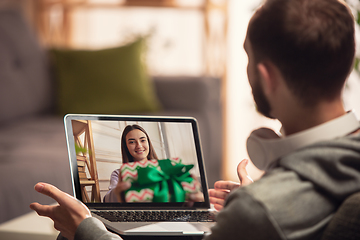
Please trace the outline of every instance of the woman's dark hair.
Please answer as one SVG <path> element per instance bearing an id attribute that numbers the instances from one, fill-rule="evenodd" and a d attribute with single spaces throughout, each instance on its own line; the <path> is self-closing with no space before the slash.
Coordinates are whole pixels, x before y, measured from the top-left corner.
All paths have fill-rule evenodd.
<path id="1" fill-rule="evenodd" d="M 158 159 L 152 144 L 148 135 L 144 129 L 140 126 L 135 124 L 133 125 L 127 125 L 124 130 L 122 134 L 121 141 L 121 147 L 122 157 L 123 163 L 133 162 L 135 161 L 133 157 L 130 153 L 127 147 L 126 142 L 126 136 L 130 131 L 138 129 L 139 130 L 143 132 L 146 136 L 149 146 L 149 153 L 147 157 L 147 159 Z"/>

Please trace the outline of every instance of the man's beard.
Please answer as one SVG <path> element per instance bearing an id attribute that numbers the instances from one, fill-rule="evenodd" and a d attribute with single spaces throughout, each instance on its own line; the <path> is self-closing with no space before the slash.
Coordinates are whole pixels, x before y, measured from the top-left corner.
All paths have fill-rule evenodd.
<path id="1" fill-rule="evenodd" d="M 256 106 L 258 112 L 266 117 L 271 118 L 269 119 L 274 119 L 274 117 L 270 115 L 271 109 L 271 107 L 265 95 L 262 87 L 260 83 L 260 78 L 258 73 L 257 71 L 255 82 L 253 85 L 252 90 L 253 97 L 255 102 Z"/>

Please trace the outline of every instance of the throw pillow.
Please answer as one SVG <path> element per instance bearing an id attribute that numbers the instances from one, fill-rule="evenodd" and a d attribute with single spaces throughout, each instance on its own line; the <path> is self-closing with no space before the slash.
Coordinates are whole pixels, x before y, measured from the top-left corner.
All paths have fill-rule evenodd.
<path id="1" fill-rule="evenodd" d="M 140 38 L 129 44 L 122 46 L 113 48 L 98 50 L 71 50 L 57 49 L 51 50 L 51 56 L 53 60 L 57 82 L 57 97 L 58 109 L 60 114 L 75 113 L 89 113 L 120 114 L 143 113 L 150 113 L 159 110 L 160 106 L 151 81 L 147 73 L 143 58 L 145 46 L 145 38 Z"/>

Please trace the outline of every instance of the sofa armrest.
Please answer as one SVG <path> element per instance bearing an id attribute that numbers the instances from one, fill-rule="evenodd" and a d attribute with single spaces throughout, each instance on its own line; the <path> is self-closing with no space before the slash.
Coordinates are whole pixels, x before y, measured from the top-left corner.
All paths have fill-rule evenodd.
<path id="1" fill-rule="evenodd" d="M 208 106 L 219 105 L 220 103 L 220 78 L 204 77 L 172 76 L 170 77 L 153 77 L 153 79 L 158 98 L 163 106 L 164 110 L 178 110 L 197 111 L 201 111 Z"/>

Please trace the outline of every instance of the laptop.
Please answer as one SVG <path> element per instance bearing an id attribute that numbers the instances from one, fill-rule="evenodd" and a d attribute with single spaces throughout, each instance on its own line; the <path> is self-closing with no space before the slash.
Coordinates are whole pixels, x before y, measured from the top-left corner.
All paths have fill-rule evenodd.
<path id="1" fill-rule="evenodd" d="M 109 230 L 121 235 L 178 236 L 207 235 L 214 224 L 216 211 L 210 208 L 210 204 L 198 126 L 196 119 L 191 117 L 140 116 L 122 115 L 67 114 L 64 118 L 64 122 L 74 196 L 83 202 L 90 210 L 93 216 L 102 221 Z M 124 164 L 123 159 L 127 158 L 122 154 L 121 141 L 124 130 L 130 126 L 140 126 L 147 135 L 148 146 L 156 153 L 157 159 L 146 160 Z M 143 179 L 143 167 L 135 171 L 132 167 L 144 162 L 147 170 L 165 172 L 164 167 L 167 163 L 172 168 L 181 169 L 186 177 L 182 179 L 175 177 L 175 173 L 171 172 L 159 182 L 153 182 L 149 185 L 140 185 L 140 179 Z M 130 166 L 130 171 L 132 187 L 139 185 L 141 190 L 150 190 L 149 198 L 136 192 L 138 198 L 128 198 L 131 190 L 123 192 L 115 197 L 109 197 L 119 179 L 128 176 L 125 169 Z M 158 198 L 160 190 L 165 190 L 164 198 Z M 129 135 L 124 133 L 125 145 Z M 149 166 L 154 162 L 155 166 Z M 193 186 L 187 186 L 187 182 Z M 129 144 L 128 149 L 132 149 Z"/>

